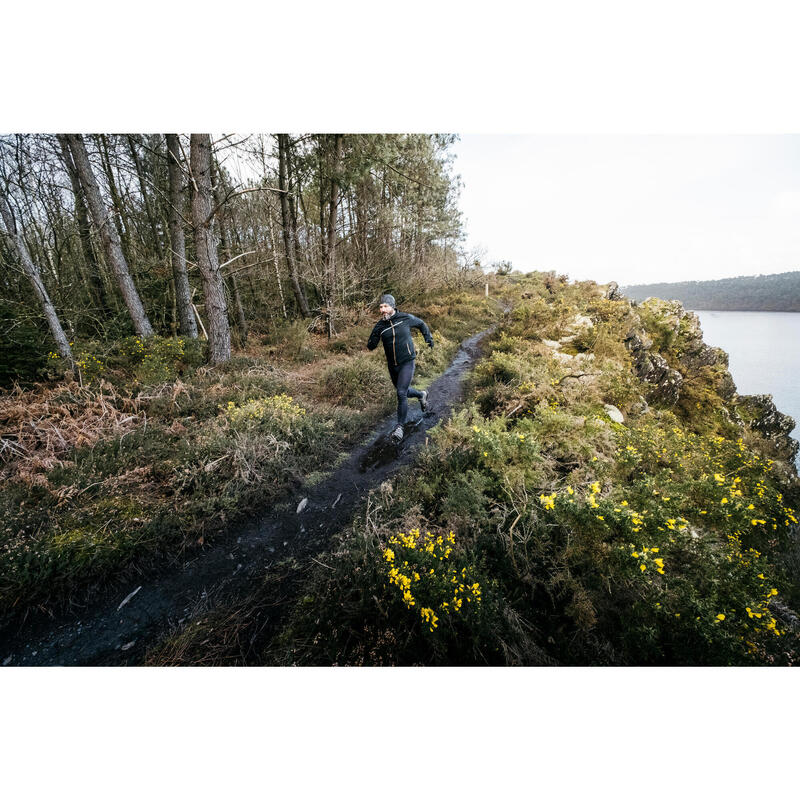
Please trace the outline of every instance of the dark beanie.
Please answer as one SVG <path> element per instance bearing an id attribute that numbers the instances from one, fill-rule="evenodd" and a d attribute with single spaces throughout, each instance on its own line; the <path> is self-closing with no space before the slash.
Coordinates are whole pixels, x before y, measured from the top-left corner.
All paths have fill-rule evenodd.
<path id="1" fill-rule="evenodd" d="M 396 303 L 395 299 L 392 295 L 388 294 L 381 295 L 380 304 L 387 304 L 396 309 Z"/>

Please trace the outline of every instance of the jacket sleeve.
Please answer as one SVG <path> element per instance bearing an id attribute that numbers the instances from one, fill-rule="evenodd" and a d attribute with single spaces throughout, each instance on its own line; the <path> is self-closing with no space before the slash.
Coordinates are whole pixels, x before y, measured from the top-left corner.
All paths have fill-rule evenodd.
<path id="1" fill-rule="evenodd" d="M 375 325 L 366 345 L 369 350 L 374 350 L 377 346 L 380 340 L 380 329 L 379 331 L 380 322 Z"/>
<path id="2" fill-rule="evenodd" d="M 408 326 L 418 328 L 420 331 L 427 344 L 432 344 L 433 340 L 430 330 L 423 320 L 410 314 L 411 319 Z"/>

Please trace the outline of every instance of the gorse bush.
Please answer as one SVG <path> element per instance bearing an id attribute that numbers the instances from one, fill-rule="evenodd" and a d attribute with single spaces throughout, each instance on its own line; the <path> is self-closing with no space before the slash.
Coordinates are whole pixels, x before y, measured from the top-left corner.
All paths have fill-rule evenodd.
<path id="1" fill-rule="evenodd" d="M 288 428 L 306 415 L 306 409 L 294 402 L 293 398 L 285 394 L 280 394 L 264 398 L 251 400 L 238 407 L 232 400 L 228 402 L 224 409 L 224 414 L 234 427 L 238 428 L 264 424 L 282 426 Z"/>
<path id="2" fill-rule="evenodd" d="M 400 533 L 391 537 L 382 554 L 386 564 L 388 583 L 396 587 L 400 598 L 406 609 L 417 610 L 423 623 L 433 634 L 438 626 L 439 616 L 450 618 L 453 614 L 465 618 L 472 613 L 479 613 L 482 600 L 480 583 L 467 576 L 467 567 L 460 568 L 449 561 L 455 544 L 455 537 L 452 531 L 445 535 L 433 536 L 429 531 L 422 535 L 419 529 L 413 529 L 407 533 Z"/>
<path id="3" fill-rule="evenodd" d="M 118 351 L 119 356 L 129 359 L 128 363 L 134 367 L 134 375 L 138 381 L 144 384 L 150 384 L 164 382 L 174 379 L 186 361 L 186 340 L 182 338 L 175 338 L 151 337 L 145 340 L 135 337 L 123 342 Z"/>
<path id="4" fill-rule="evenodd" d="M 195 339 L 163 337 L 155 335 L 150 337 L 129 336 L 109 344 L 88 340 L 71 343 L 76 369 L 81 380 L 87 384 L 97 383 L 102 379 L 122 383 L 129 379 L 148 385 L 174 380 L 188 368 L 200 366 L 204 361 L 205 343 Z M 56 352 L 49 352 L 49 359 L 56 373 L 62 372 L 69 366 Z"/>
<path id="5" fill-rule="evenodd" d="M 501 635 L 506 626 L 498 627 L 498 612 L 493 582 L 485 577 L 481 564 L 474 560 L 475 550 L 461 545 L 453 532 L 422 532 L 417 528 L 393 532 L 358 529 L 327 557 L 327 569 L 313 576 L 281 636 L 273 643 L 265 659 L 269 663 L 316 664 L 385 664 L 418 665 L 444 663 L 500 663 Z"/>

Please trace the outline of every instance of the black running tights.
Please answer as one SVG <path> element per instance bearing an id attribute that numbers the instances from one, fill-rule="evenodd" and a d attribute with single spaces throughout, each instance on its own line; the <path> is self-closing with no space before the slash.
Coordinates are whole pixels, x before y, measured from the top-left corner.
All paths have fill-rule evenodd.
<path id="1" fill-rule="evenodd" d="M 408 397 L 417 398 L 422 398 L 422 392 L 409 386 L 415 372 L 415 358 L 396 366 L 388 365 L 391 378 L 397 392 L 397 415 L 398 423 L 402 425 L 406 423 L 408 412 Z"/>

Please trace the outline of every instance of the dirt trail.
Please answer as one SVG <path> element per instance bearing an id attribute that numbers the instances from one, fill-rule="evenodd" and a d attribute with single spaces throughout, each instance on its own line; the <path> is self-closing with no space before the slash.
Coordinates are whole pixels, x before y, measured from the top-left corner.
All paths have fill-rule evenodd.
<path id="1" fill-rule="evenodd" d="M 223 540 L 178 567 L 142 578 L 123 593 L 107 593 L 92 611 L 26 627 L 0 642 L 0 663 L 4 666 L 39 665 L 140 665 L 147 648 L 172 627 L 191 617 L 194 610 L 223 593 L 235 592 L 260 579 L 273 562 L 288 557 L 306 558 L 323 549 L 330 537 L 350 521 L 359 501 L 401 467 L 410 462 L 425 439 L 425 431 L 448 416 L 461 395 L 463 376 L 479 357 L 479 343 L 497 326 L 493 326 L 463 341 L 449 368 L 429 386 L 430 409 L 420 420 L 417 402 L 410 403 L 410 422 L 415 414 L 419 423 L 408 432 L 399 453 L 385 439 L 394 424 L 394 416 L 380 424 L 366 443 L 353 450 L 345 462 L 320 483 L 310 488 L 301 487 L 287 505 L 266 510 L 258 517 L 230 532 Z"/>

